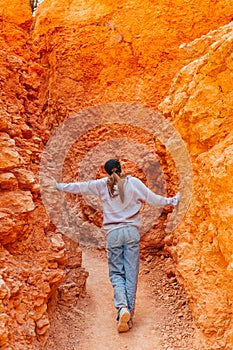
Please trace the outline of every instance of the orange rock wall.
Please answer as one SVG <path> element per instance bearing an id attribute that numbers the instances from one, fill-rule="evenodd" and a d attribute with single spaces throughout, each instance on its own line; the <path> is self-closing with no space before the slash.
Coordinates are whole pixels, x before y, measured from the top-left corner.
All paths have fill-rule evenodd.
<path id="1" fill-rule="evenodd" d="M 197 333 L 201 343 L 201 349 L 233 349 L 233 322 L 232 315 L 233 295 L 232 291 L 233 253 L 232 233 L 233 217 L 232 211 L 233 203 L 232 195 L 233 153 L 233 127 L 232 108 L 233 86 L 233 59 L 232 55 L 233 43 L 233 24 L 231 23 L 189 44 L 182 47 L 181 55 L 191 62 L 179 72 L 174 81 L 168 96 L 160 106 L 161 110 L 172 120 L 185 141 L 192 159 L 194 174 L 193 199 L 189 210 L 184 221 L 175 234 L 177 242 L 176 251 L 177 270 L 181 276 L 191 303 L 193 314 L 197 327 Z"/>
<path id="2" fill-rule="evenodd" d="M 41 49 L 41 55 L 51 67 L 48 84 L 49 104 L 47 110 L 50 122 L 53 114 L 57 110 L 60 119 L 84 107 L 99 103 L 118 101 L 134 102 L 156 108 L 159 102 L 165 97 L 175 73 L 182 67 L 178 49 L 180 44 L 188 42 L 230 21 L 233 14 L 232 1 L 219 0 L 214 2 L 196 1 L 190 1 L 185 4 L 181 1 L 174 0 L 152 1 L 119 0 L 115 1 L 67 1 L 45 0 L 39 7 L 35 23 L 34 35 L 37 39 L 38 45 Z"/>
<path id="3" fill-rule="evenodd" d="M 48 336 L 49 320 L 47 311 L 49 298 L 54 295 L 57 288 L 65 279 L 64 265 L 67 261 L 67 254 L 62 236 L 55 232 L 55 228 L 50 222 L 41 203 L 38 176 L 38 168 L 41 154 L 46 138 L 46 133 L 39 123 L 41 111 L 38 101 L 39 87 L 41 83 L 41 74 L 44 70 L 40 63 L 35 47 L 30 39 L 29 28 L 32 22 L 31 12 L 28 1 L 17 0 L 13 1 L 1 1 L 0 8 L 0 82 L 1 86 L 0 115 L 0 141 L 1 145 L 0 168 L 0 241 L 0 348 L 9 350 L 44 349 L 44 345 Z M 81 265 L 81 255 L 77 254 L 76 267 Z M 84 284 L 85 278 L 79 280 Z M 80 286 L 80 292 L 84 286 Z"/>

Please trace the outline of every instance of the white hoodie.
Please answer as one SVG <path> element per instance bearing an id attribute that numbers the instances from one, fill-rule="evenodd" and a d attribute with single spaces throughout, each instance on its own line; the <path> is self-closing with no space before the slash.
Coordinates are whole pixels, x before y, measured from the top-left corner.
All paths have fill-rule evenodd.
<path id="1" fill-rule="evenodd" d="M 68 184 L 62 183 L 57 183 L 56 188 L 61 191 L 77 194 L 85 194 L 96 195 L 100 197 L 102 201 L 103 211 L 103 228 L 108 232 L 119 227 L 126 225 L 133 225 L 139 227 L 140 225 L 140 216 L 139 212 L 143 201 L 153 206 L 162 207 L 169 204 L 175 205 L 172 200 L 176 197 L 170 198 L 166 198 L 156 194 L 148 188 L 137 178 L 131 176 L 127 176 L 124 185 L 124 202 L 122 203 L 119 195 L 112 197 L 109 192 L 107 184 L 108 177 L 100 179 L 83 182 L 69 183 Z"/>

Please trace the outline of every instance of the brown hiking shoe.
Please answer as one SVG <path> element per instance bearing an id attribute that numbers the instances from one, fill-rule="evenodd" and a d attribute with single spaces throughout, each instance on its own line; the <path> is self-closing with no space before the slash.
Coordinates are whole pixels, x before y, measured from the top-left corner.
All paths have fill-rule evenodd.
<path id="1" fill-rule="evenodd" d="M 129 328 L 128 322 L 130 319 L 130 313 L 126 307 L 122 307 L 119 313 L 119 319 L 117 327 L 117 329 L 119 333 L 126 332 L 130 329 Z"/>

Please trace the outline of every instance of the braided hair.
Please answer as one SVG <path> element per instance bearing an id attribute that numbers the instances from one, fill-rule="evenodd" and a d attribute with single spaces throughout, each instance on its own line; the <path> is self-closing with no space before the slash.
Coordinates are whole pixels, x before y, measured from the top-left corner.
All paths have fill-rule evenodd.
<path id="1" fill-rule="evenodd" d="M 109 177 L 107 181 L 107 184 L 111 197 L 114 197 L 118 195 L 118 193 L 116 193 L 116 189 L 115 186 L 117 185 L 119 190 L 119 194 L 122 204 L 124 201 L 124 189 L 125 175 L 122 171 L 120 162 L 116 159 L 110 159 L 105 163 L 104 168 L 107 173 L 108 173 Z"/>

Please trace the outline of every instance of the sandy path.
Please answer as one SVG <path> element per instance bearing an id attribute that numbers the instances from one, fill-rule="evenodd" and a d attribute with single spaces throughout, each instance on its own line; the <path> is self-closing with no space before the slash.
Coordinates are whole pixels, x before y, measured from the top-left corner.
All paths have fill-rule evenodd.
<path id="1" fill-rule="evenodd" d="M 74 300 L 74 304 L 63 305 L 58 302 L 51 310 L 51 320 L 50 337 L 44 350 L 119 350 L 123 349 L 138 350 L 199 350 L 194 344 L 194 336 L 191 313 L 187 304 L 184 291 L 177 281 L 175 277 L 168 278 L 166 272 L 169 265 L 169 258 L 160 257 L 156 256 L 149 260 L 141 263 L 139 278 L 134 326 L 128 333 L 117 334 L 115 315 L 116 311 L 113 305 L 113 290 L 108 278 L 108 269 L 106 252 L 91 249 L 83 248 L 83 265 L 89 273 L 89 277 L 87 281 L 87 294 L 85 298 Z"/>
<path id="2" fill-rule="evenodd" d="M 113 290 L 108 278 L 107 261 L 92 255 L 88 252 L 83 253 L 83 264 L 90 274 L 87 284 L 87 292 L 90 297 L 90 302 L 86 311 L 86 315 L 87 327 L 80 340 L 80 344 L 77 350 L 95 350 L 126 349 L 143 350 L 162 349 L 159 332 L 156 328 L 157 320 L 159 313 L 154 304 L 153 300 L 147 292 L 148 287 L 143 279 L 143 276 L 139 276 L 139 281 L 137 297 L 137 301 L 134 326 L 129 332 L 118 334 L 116 328 L 115 313 L 115 309 L 113 305 Z"/>

